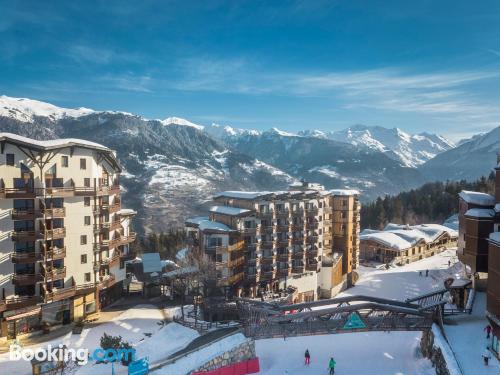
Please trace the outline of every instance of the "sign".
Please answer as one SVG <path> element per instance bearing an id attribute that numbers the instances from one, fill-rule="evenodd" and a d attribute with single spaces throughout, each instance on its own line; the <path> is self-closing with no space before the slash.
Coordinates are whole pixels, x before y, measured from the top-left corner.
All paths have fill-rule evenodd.
<path id="1" fill-rule="evenodd" d="M 128 375 L 144 375 L 149 373 L 149 359 L 150 358 L 146 357 L 132 362 L 128 365 Z"/>
<path id="2" fill-rule="evenodd" d="M 349 316 L 345 324 L 342 329 L 359 329 L 366 328 L 366 326 L 357 312 L 352 312 Z"/>

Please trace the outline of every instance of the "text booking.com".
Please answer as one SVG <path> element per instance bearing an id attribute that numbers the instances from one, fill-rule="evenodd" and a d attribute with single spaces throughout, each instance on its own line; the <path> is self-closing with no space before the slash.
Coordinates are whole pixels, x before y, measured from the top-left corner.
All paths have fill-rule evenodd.
<path id="1" fill-rule="evenodd" d="M 127 349 L 106 349 L 98 348 L 92 351 L 86 348 L 72 349 L 60 344 L 57 346 L 48 345 L 44 348 L 38 348 L 34 349 L 28 348 L 24 348 L 15 344 L 10 346 L 9 354 L 10 360 L 21 360 L 30 361 L 34 359 L 39 361 L 64 362 L 73 361 L 80 365 L 86 365 L 89 361 L 102 362 L 116 362 L 123 361 L 130 362 L 135 360 L 135 349 L 131 348 Z"/>

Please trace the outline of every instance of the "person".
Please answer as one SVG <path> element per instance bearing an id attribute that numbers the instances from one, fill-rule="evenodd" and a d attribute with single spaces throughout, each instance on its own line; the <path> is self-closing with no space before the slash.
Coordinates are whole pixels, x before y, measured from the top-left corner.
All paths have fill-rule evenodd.
<path id="1" fill-rule="evenodd" d="M 309 365 L 310 363 L 310 354 L 308 349 L 306 349 L 305 356 L 305 365 Z"/>
<path id="2" fill-rule="evenodd" d="M 335 370 L 336 361 L 331 356 L 329 363 L 329 374 L 332 375 L 334 374 Z"/>
<path id="3" fill-rule="evenodd" d="M 491 354 L 489 350 L 489 347 L 487 347 L 484 352 L 482 356 L 483 356 L 483 358 L 485 366 L 488 366 L 489 360 L 491 358 Z"/>
<path id="4" fill-rule="evenodd" d="M 422 271 L 420 269 L 419 274 L 419 276 L 422 276 Z"/>
<path id="5" fill-rule="evenodd" d="M 484 328 L 484 330 L 486 333 L 487 334 L 486 339 L 489 339 L 490 337 L 491 332 L 492 328 L 489 324 Z"/>
<path id="6" fill-rule="evenodd" d="M 449 260 L 448 263 L 448 267 L 452 266 L 451 265 L 451 260 Z"/>
<path id="7" fill-rule="evenodd" d="M 429 274 L 429 270 L 426 270 L 426 275 L 425 275 L 427 278 Z"/>

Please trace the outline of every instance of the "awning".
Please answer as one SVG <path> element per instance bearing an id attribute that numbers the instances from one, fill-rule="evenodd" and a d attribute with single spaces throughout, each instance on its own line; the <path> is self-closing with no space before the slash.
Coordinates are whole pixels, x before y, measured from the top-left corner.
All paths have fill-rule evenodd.
<path id="1" fill-rule="evenodd" d="M 39 308 L 19 314 L 11 316 L 5 318 L 6 321 L 11 321 L 16 320 L 27 317 L 37 315 L 40 313 L 41 309 L 40 306 Z"/>

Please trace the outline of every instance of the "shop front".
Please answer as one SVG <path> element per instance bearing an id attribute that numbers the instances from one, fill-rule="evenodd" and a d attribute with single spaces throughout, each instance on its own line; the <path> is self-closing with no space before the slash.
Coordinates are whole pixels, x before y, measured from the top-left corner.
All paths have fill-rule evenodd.
<path id="1" fill-rule="evenodd" d="M 71 323 L 71 313 L 72 301 L 69 299 L 59 301 L 43 305 L 42 308 L 42 324 L 50 326 L 61 325 L 65 325 Z"/>
<path id="2" fill-rule="evenodd" d="M 18 335 L 27 334 L 39 330 L 41 326 L 41 307 L 31 307 L 29 308 L 25 308 L 3 312 L 3 320 L 1 324 L 1 333 L 2 337 L 6 337 L 9 339 L 15 339 Z"/>

